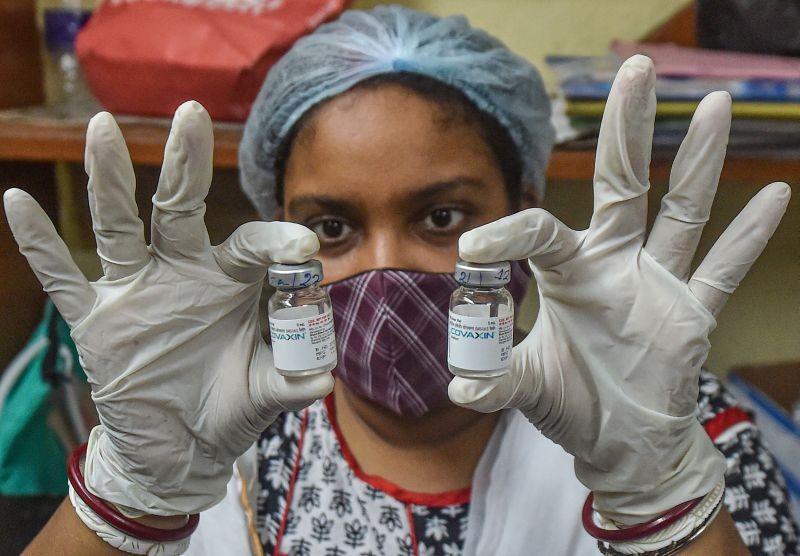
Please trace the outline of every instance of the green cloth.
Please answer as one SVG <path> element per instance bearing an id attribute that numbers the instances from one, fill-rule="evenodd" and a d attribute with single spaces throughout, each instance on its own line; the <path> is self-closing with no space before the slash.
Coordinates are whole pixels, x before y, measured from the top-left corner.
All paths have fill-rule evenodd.
<path id="1" fill-rule="evenodd" d="M 0 495 L 17 496 L 54 494 L 67 494 L 66 458 L 68 454 L 48 424 L 52 386 L 44 377 L 45 367 L 55 361 L 55 373 L 64 374 L 65 358 L 57 356 L 61 345 L 66 346 L 72 354 L 72 368 L 69 373 L 85 382 L 85 375 L 79 364 L 77 352 L 69 334 L 69 328 L 48 299 L 45 307 L 43 319 L 35 330 L 27 345 L 31 346 L 42 338 L 54 337 L 56 341 L 43 343 L 29 362 L 6 397 L 0 416 Z M 56 349 L 55 353 L 47 359 L 48 349 Z"/>

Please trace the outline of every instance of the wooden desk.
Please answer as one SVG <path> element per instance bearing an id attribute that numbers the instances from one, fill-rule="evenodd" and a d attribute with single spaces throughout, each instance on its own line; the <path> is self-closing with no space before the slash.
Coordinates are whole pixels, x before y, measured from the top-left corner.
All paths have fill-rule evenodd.
<path id="1" fill-rule="evenodd" d="M 67 120 L 55 118 L 43 108 L 0 111 L 0 160 L 31 161 L 59 161 L 83 163 L 86 121 L 81 119 Z M 784 158 L 778 151 L 767 155 L 740 153 L 728 156 L 722 179 L 731 182 L 760 183 L 782 180 L 793 180 L 800 176 L 800 157 Z M 170 120 L 165 119 L 122 116 L 117 118 L 128 145 L 134 165 L 161 166 L 163 150 L 169 131 Z M 594 150 L 588 148 L 575 150 L 565 144 L 554 151 L 548 171 L 549 181 L 591 181 L 594 162 Z M 238 123 L 215 123 L 215 166 L 219 168 L 237 168 L 237 146 L 241 139 L 243 125 Z M 666 180 L 673 155 L 669 152 L 655 152 L 651 171 L 653 180 Z"/>
<path id="2" fill-rule="evenodd" d="M 0 111 L 0 160 L 32 161 L 45 162 L 50 161 L 83 162 L 87 119 L 60 119 L 53 116 L 46 108 L 34 108 Z M 163 149 L 169 133 L 170 119 L 118 116 L 117 120 L 125 138 L 134 164 L 160 166 L 163 159 Z M 215 166 L 222 168 L 237 168 L 237 151 L 244 125 L 235 123 L 214 123 L 215 145 Z"/>

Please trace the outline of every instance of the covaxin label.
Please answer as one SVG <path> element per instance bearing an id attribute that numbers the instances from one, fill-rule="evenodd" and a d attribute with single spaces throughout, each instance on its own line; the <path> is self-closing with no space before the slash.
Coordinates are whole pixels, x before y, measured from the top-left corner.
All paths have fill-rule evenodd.
<path id="1" fill-rule="evenodd" d="M 449 316 L 448 353 L 448 364 L 463 369 L 479 371 L 490 371 L 500 369 L 507 366 L 510 362 L 511 353 L 513 344 L 513 314 L 499 317 L 481 317 L 460 315 L 450 311 Z"/>
<path id="2" fill-rule="evenodd" d="M 279 369 L 289 371 L 305 371 L 315 369 L 337 361 L 337 355 L 332 311 L 328 310 L 320 314 L 301 318 L 289 319 L 274 318 L 278 313 L 291 314 L 293 309 L 285 309 L 278 311 L 269 318 L 270 333 L 275 366 Z"/>

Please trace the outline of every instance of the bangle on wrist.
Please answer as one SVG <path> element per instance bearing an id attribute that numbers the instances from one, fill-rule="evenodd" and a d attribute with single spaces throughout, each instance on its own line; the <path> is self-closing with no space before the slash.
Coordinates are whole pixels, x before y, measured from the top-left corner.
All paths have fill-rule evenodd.
<path id="1" fill-rule="evenodd" d="M 119 510 L 109 503 L 90 492 L 86 485 L 80 464 L 86 453 L 87 444 L 85 443 L 76 448 L 69 457 L 68 464 L 68 476 L 70 487 L 85 505 L 104 522 L 120 532 L 145 541 L 160 543 L 170 543 L 188 539 L 195 530 L 199 522 L 199 514 L 191 514 L 182 527 L 175 529 L 163 529 L 146 525 L 123 515 Z"/>
<path id="2" fill-rule="evenodd" d="M 601 552 L 608 556 L 626 556 L 631 555 L 654 556 L 667 556 L 676 554 L 684 549 L 707 529 L 721 509 L 725 490 L 723 477 L 712 490 L 705 496 L 679 505 L 648 523 L 624 529 L 615 529 L 617 524 L 598 515 L 600 524 L 611 528 L 604 529 L 595 523 L 595 517 L 591 505 L 591 498 L 587 498 L 583 514 L 584 525 L 588 532 L 598 539 L 598 546 Z M 594 534 L 599 531 L 602 537 Z"/>
<path id="3" fill-rule="evenodd" d="M 94 532 L 97 537 L 117 550 L 138 555 L 180 556 L 186 552 L 189 548 L 191 537 L 187 537 L 178 541 L 170 542 L 153 542 L 136 538 L 128 535 L 111 526 L 101 518 L 83 501 L 70 483 L 69 488 L 69 498 L 78 517 L 85 526 Z"/>
<path id="4" fill-rule="evenodd" d="M 583 506 L 582 517 L 584 528 L 591 536 L 599 540 L 610 542 L 628 541 L 652 535 L 668 527 L 683 517 L 698 505 L 702 497 L 679 504 L 651 521 L 622 529 L 604 529 L 597 525 L 594 519 L 593 499 L 593 493 L 590 492 Z"/>

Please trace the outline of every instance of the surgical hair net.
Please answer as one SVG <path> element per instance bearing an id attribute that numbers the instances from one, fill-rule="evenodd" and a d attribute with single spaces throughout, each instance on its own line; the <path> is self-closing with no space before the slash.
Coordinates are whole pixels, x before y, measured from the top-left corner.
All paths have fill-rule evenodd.
<path id="1" fill-rule="evenodd" d="M 529 62 L 511 52 L 502 42 L 483 31 L 473 28 L 464 16 L 438 17 L 397 6 L 380 6 L 370 11 L 347 11 L 338 20 L 321 26 L 313 33 L 300 39 L 271 69 L 254 103 L 247 121 L 239 153 L 241 185 L 263 219 L 272 220 L 276 206 L 276 160 L 280 146 L 299 118 L 316 104 L 346 91 L 360 82 L 377 75 L 404 72 L 420 74 L 447 84 L 462 92 L 479 109 L 492 116 L 507 129 L 518 149 L 522 165 L 522 187 L 535 187 L 540 196 L 544 194 L 545 172 L 555 135 L 550 123 L 550 103 L 539 73 Z"/>

